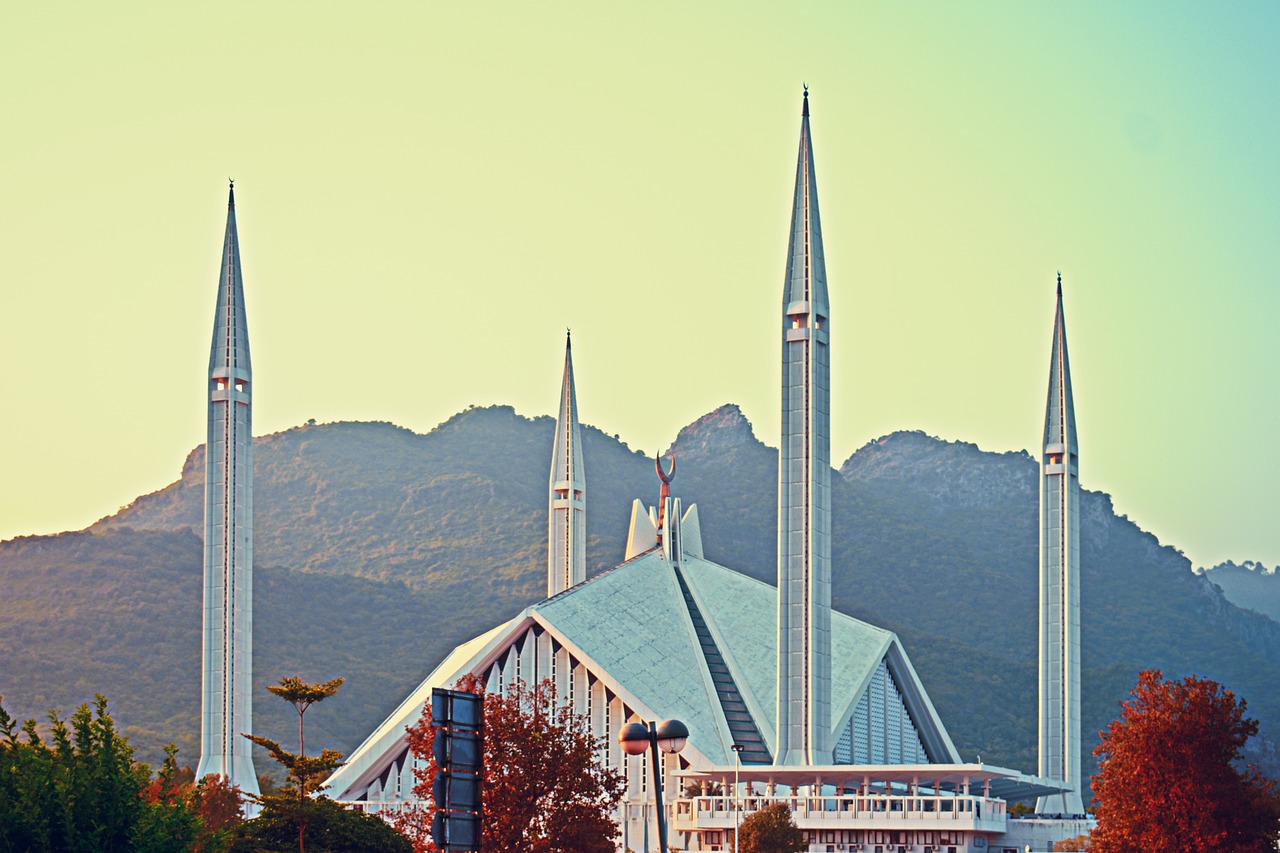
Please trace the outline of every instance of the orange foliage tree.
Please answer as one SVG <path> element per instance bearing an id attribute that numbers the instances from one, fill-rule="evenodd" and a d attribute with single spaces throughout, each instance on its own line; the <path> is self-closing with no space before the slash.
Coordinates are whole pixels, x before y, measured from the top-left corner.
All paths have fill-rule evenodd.
<path id="1" fill-rule="evenodd" d="M 554 684 L 547 679 L 531 687 L 519 679 L 509 685 L 505 694 L 484 694 L 484 755 L 482 849 L 519 853 L 614 853 L 618 827 L 611 814 L 624 793 L 625 775 L 600 765 L 598 758 L 603 743 L 590 732 L 588 717 L 558 702 Z M 410 752 L 426 763 L 414 771 L 417 782 L 413 790 L 422 807 L 400 814 L 396 826 L 413 840 L 417 853 L 436 850 L 430 839 L 432 787 L 437 770 L 432 751 L 434 733 L 429 701 L 417 723 L 407 729 Z M 456 689 L 483 694 L 483 684 L 473 674 L 460 679 Z"/>
<path id="2" fill-rule="evenodd" d="M 1258 731 L 1258 722 L 1245 717 L 1246 703 L 1214 681 L 1192 677 L 1166 682 L 1159 670 L 1142 671 L 1120 716 L 1103 731 L 1094 755 L 1100 759 L 1099 773 L 1092 777 L 1098 823 L 1091 836 L 1091 853 L 1124 853 L 1141 850 L 1191 850 L 1216 853 L 1274 853 L 1280 829 L 1280 805 L 1274 781 L 1266 779 L 1252 767 L 1238 768 L 1241 747 Z"/>
<path id="3" fill-rule="evenodd" d="M 803 832 L 796 826 L 789 806 L 784 803 L 774 803 L 754 812 L 742 821 L 739 831 L 739 849 L 744 853 L 800 853 L 810 848 Z"/>

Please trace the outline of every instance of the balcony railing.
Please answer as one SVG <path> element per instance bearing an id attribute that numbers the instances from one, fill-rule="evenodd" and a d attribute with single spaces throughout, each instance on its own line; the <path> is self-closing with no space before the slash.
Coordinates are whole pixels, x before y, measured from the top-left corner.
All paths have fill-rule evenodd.
<path id="1" fill-rule="evenodd" d="M 415 800 L 398 802 L 340 800 L 335 801 L 345 808 L 367 814 L 379 814 L 388 820 L 398 813 L 426 808 L 426 801 Z"/>
<path id="2" fill-rule="evenodd" d="M 741 798 L 739 820 L 774 803 L 786 803 L 798 828 L 805 829 L 879 829 L 887 827 L 902 829 L 948 828 L 960 831 L 1003 832 L 1007 821 L 1006 803 L 1001 800 L 978 796 L 954 795 L 937 796 L 868 794 L 836 796 L 752 796 Z M 676 800 L 672 805 L 674 830 L 686 831 L 732 828 L 735 824 L 734 798 L 730 796 L 711 796 Z"/>

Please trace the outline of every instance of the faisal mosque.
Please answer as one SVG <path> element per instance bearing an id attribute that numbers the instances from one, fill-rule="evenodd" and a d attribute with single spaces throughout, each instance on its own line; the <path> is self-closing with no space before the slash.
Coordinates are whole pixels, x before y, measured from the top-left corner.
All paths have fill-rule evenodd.
<path id="1" fill-rule="evenodd" d="M 583 459 L 570 344 L 566 351 L 548 487 L 547 598 L 454 649 L 327 781 L 332 798 L 370 812 L 393 812 L 414 804 L 414 761 L 405 738 L 436 687 L 452 688 L 463 675 L 475 674 L 494 692 L 515 681 L 553 680 L 559 697 L 585 715 L 602 743 L 600 761 L 627 774 L 627 790 L 618 810 L 618 850 L 658 850 L 650 756 L 627 757 L 618 736 L 627 724 L 677 718 L 689 728 L 686 746 L 659 759 L 671 848 L 732 851 L 734 826 L 754 811 L 785 801 L 813 850 L 879 853 L 1048 850 L 1054 841 L 1088 832 L 1081 794 L 1078 452 L 1059 276 L 1041 462 L 1039 645 L 1039 766 L 1034 775 L 961 759 L 897 635 L 831 608 L 830 407 L 829 347 L 833 336 L 806 91 L 803 103 L 789 246 L 780 308 L 781 396 L 776 587 L 752 579 L 704 553 L 698 510 L 670 494 L 676 461 L 656 464 L 662 488 L 657 506 L 633 502 L 623 562 L 589 579 L 585 572 L 588 478 Z M 230 734 L 250 730 L 252 503 L 250 438 L 251 380 L 232 199 L 229 212 L 211 359 L 206 517 L 202 753 L 198 774 L 220 773 L 246 790 L 257 790 L 247 742 Z M 1036 816 L 1013 818 L 1009 801 L 1036 799 Z"/>

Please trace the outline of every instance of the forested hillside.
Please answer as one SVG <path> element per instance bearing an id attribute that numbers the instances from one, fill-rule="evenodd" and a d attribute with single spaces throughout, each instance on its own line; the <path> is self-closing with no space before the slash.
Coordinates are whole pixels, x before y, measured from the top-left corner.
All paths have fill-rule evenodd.
<path id="1" fill-rule="evenodd" d="M 1202 571 L 1206 578 L 1221 588 L 1228 599 L 1240 607 L 1256 611 L 1280 623 L 1280 575 L 1275 567 L 1268 567 L 1253 561 L 1244 561 L 1239 564 L 1229 561 Z"/>
<path id="2" fill-rule="evenodd" d="M 0 599 L 0 690 L 6 709 L 16 716 L 42 718 L 50 707 L 68 711 L 100 692 L 108 697 L 116 722 L 145 759 L 156 763 L 164 742 L 177 742 L 182 762 L 195 765 L 199 744 L 201 541 L 193 531 L 115 530 L 20 538 L 0 545 L 0 572 L 5 593 Z M 424 677 L 442 645 L 464 640 L 471 627 L 465 614 L 445 607 L 399 582 L 373 582 L 343 575 L 307 574 L 270 565 L 255 568 L 254 680 L 262 685 L 299 671 L 314 679 L 345 675 L 349 684 L 318 713 L 308 717 L 308 743 L 351 747 L 402 699 L 404 681 Z M 263 691 L 254 697 L 255 728 L 285 739 L 297 726 L 293 709 Z"/>
<path id="3" fill-rule="evenodd" d="M 452 646 L 539 599 L 545 590 L 546 488 L 553 423 L 494 407 L 466 410 L 424 436 L 382 422 L 306 425 L 255 441 L 255 677 L 264 684 L 297 671 L 310 679 L 346 675 L 348 686 L 308 724 L 308 743 L 350 751 Z M 1027 454 L 996 454 L 915 433 L 894 433 L 860 448 L 833 477 L 834 598 L 837 608 L 898 632 L 963 756 L 1035 771 L 1036 464 Z M 0 692 L 11 712 L 36 717 L 49 707 L 70 708 L 100 691 L 111 699 L 116 718 L 148 759 L 171 739 L 193 763 L 198 735 L 203 448 L 188 456 L 180 480 L 81 532 L 0 542 Z M 1215 677 L 1246 698 L 1266 733 L 1280 728 L 1280 627 L 1265 616 L 1236 607 L 1177 553 L 1114 512 L 1106 494 L 1084 495 L 1082 524 L 1084 725 L 1088 749 L 1143 667 Z M 707 557 L 771 583 L 775 569 L 776 451 L 760 443 L 736 407 L 726 405 L 685 428 L 673 444 L 680 461 L 673 492 L 699 508 Z M 653 461 L 589 427 L 583 431 L 588 485 L 588 572 L 593 574 L 620 561 L 630 501 L 657 497 Z M 255 700 L 255 729 L 286 738 L 290 723 L 265 690 Z"/>

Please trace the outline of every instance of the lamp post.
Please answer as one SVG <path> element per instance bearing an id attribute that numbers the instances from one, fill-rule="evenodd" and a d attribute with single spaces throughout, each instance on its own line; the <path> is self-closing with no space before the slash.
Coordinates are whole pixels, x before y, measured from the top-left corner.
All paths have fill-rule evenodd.
<path id="1" fill-rule="evenodd" d="M 740 757 L 745 745 L 734 743 L 730 746 L 735 755 L 735 792 L 734 796 L 735 814 L 735 820 L 734 853 L 738 853 L 738 837 L 740 825 L 740 817 L 741 807 L 739 794 Z"/>
<path id="2" fill-rule="evenodd" d="M 681 750 L 687 741 L 689 734 L 688 728 L 679 720 L 665 720 L 659 724 L 651 721 L 647 724 L 637 722 L 628 724 L 619 731 L 619 741 L 625 753 L 632 756 L 643 754 L 646 748 L 651 749 L 657 823 L 661 853 L 667 853 L 668 847 L 659 750 L 673 754 Z"/>

